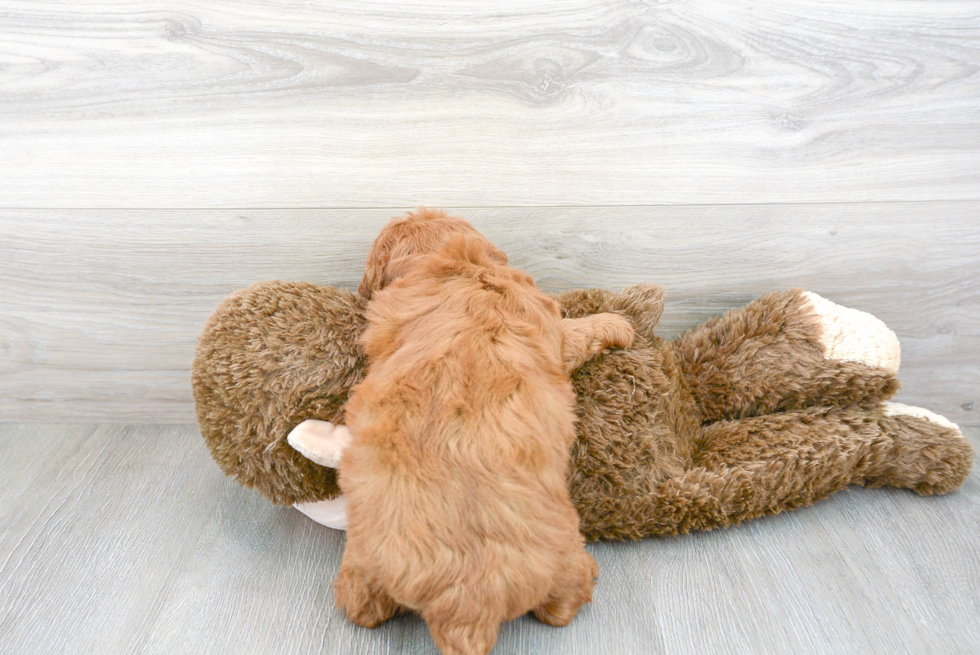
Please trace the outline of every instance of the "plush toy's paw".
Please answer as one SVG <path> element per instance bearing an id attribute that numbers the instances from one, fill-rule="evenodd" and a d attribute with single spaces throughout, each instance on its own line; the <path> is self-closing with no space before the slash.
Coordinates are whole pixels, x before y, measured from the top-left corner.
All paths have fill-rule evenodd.
<path id="1" fill-rule="evenodd" d="M 972 467 L 973 449 L 956 424 L 944 417 L 923 408 L 888 402 L 883 405 L 884 422 L 888 422 L 886 431 L 894 440 L 894 465 L 881 477 L 872 482 L 876 485 L 880 484 L 910 488 L 922 495 L 943 494 L 958 488 L 967 478 Z"/>
<path id="2" fill-rule="evenodd" d="M 812 310 L 819 316 L 823 329 L 819 342 L 824 347 L 825 358 L 848 362 L 858 362 L 868 366 L 882 369 L 893 374 L 898 372 L 900 361 L 900 346 L 896 335 L 879 319 L 869 313 L 839 305 L 811 292 L 804 292 Z"/>
<path id="3" fill-rule="evenodd" d="M 911 406 L 895 402 L 885 402 L 883 405 L 883 411 L 884 415 L 889 417 L 898 416 L 910 416 L 924 419 L 932 423 L 954 430 L 959 437 L 964 438 L 958 425 L 948 419 L 929 410 L 921 407 Z"/>
<path id="4" fill-rule="evenodd" d="M 346 530 L 347 524 L 346 498 L 342 495 L 334 499 L 303 503 L 295 503 L 294 507 L 309 518 L 322 525 L 339 530 Z"/>
<path id="5" fill-rule="evenodd" d="M 338 425 L 325 421 L 311 420 L 304 421 L 295 427 L 289 434 L 287 438 L 289 445 L 299 452 L 305 457 L 316 463 L 329 468 L 338 468 L 343 452 L 350 443 L 352 437 L 346 426 Z"/>

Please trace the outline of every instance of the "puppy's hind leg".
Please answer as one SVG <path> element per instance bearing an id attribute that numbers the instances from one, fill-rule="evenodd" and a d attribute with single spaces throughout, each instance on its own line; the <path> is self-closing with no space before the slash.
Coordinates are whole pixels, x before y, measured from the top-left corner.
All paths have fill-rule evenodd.
<path id="1" fill-rule="evenodd" d="M 598 566 L 593 557 L 583 548 L 578 551 L 570 565 L 563 567 L 547 600 L 533 611 L 535 618 L 544 623 L 558 627 L 567 626 L 575 616 L 580 606 L 591 601 L 593 589 L 598 572 Z"/>
<path id="2" fill-rule="evenodd" d="M 334 583 L 335 599 L 338 607 L 345 610 L 351 621 L 362 627 L 374 628 L 390 618 L 398 611 L 399 606 L 386 592 L 375 585 L 370 584 L 364 572 L 344 563 Z"/>

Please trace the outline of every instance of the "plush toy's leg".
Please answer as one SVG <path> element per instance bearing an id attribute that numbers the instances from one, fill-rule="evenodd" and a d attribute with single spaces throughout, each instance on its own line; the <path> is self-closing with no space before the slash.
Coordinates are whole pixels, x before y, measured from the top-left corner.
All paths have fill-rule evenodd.
<path id="1" fill-rule="evenodd" d="M 373 628 L 392 617 L 400 607 L 385 591 L 370 584 L 364 572 L 348 563 L 345 552 L 345 559 L 334 582 L 335 598 L 337 605 L 346 612 L 351 621 L 362 627 Z"/>
<path id="2" fill-rule="evenodd" d="M 575 616 L 580 606 L 591 601 L 595 579 L 598 575 L 599 568 L 593 557 L 585 549 L 580 549 L 563 567 L 547 600 L 539 607 L 533 610 L 534 616 L 540 621 L 550 625 L 559 627 L 568 625 Z"/>
<path id="3" fill-rule="evenodd" d="M 869 314 L 837 305 L 815 294 L 797 289 L 765 295 L 749 304 L 703 324 L 676 340 L 675 346 L 682 375 L 700 407 L 705 421 L 752 416 L 814 405 L 875 404 L 893 395 L 900 387 L 895 377 L 900 361 L 898 338 L 880 320 Z"/>
<path id="4" fill-rule="evenodd" d="M 849 407 L 815 407 L 738 420 L 723 420 L 704 426 L 692 470 L 652 487 L 648 495 L 619 499 L 619 506 L 603 508 L 603 516 L 610 516 L 608 526 L 594 519 L 596 534 L 636 539 L 654 535 L 669 535 L 728 526 L 757 517 L 809 505 L 850 484 L 889 485 L 910 488 L 920 493 L 941 493 L 953 490 L 965 480 L 972 464 L 972 449 L 957 429 L 916 416 L 904 415 L 886 416 L 880 408 Z"/>
<path id="5" fill-rule="evenodd" d="M 867 486 L 889 486 L 910 488 L 922 495 L 945 494 L 959 487 L 969 474 L 972 466 L 973 449 L 956 424 L 943 417 L 923 408 L 894 403 L 885 403 L 881 427 L 893 438 L 894 446 L 892 460 L 883 472 L 866 480 Z"/>
<path id="6" fill-rule="evenodd" d="M 808 307 L 817 316 L 823 332 L 818 339 L 824 350 L 824 356 L 829 359 L 844 362 L 857 362 L 873 368 L 879 368 L 893 374 L 898 373 L 901 357 L 900 346 L 897 336 L 881 320 L 869 313 L 839 305 L 812 292 L 804 292 Z"/>

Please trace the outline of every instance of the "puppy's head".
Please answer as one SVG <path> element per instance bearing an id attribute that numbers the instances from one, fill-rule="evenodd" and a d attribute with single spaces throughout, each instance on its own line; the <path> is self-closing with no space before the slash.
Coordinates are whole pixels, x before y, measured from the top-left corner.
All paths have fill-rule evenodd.
<path id="1" fill-rule="evenodd" d="M 507 265 L 507 256 L 492 244 L 467 222 L 459 218 L 448 216 L 443 211 L 420 208 L 406 216 L 393 219 L 383 229 L 375 241 L 367 259 L 365 274 L 358 290 L 361 295 L 370 300 L 372 293 L 379 291 L 408 272 L 413 263 L 419 256 L 436 252 L 451 241 L 459 241 L 461 237 L 472 247 L 479 247 L 483 254 L 496 264 Z"/>

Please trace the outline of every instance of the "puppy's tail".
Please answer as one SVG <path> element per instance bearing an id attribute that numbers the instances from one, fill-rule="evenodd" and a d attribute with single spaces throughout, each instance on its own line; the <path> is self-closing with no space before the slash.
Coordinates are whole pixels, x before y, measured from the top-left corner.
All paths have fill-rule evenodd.
<path id="1" fill-rule="evenodd" d="M 486 623 L 448 623 L 427 621 L 431 633 L 436 644 L 443 655 L 485 655 L 490 652 L 496 641 L 500 623 L 496 622 Z"/>
<path id="2" fill-rule="evenodd" d="M 474 598 L 466 598 L 461 594 L 447 591 L 434 603 L 425 608 L 422 613 L 434 640 L 443 655 L 486 655 L 493 647 L 497 639 L 499 628 L 505 617 L 488 604 L 477 603 Z"/>

